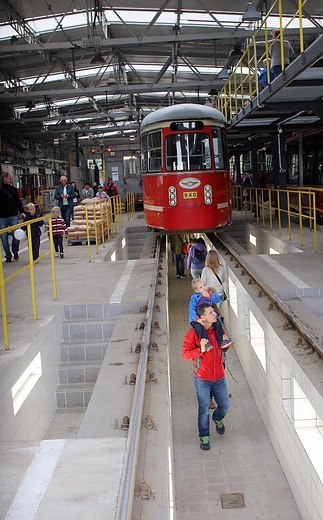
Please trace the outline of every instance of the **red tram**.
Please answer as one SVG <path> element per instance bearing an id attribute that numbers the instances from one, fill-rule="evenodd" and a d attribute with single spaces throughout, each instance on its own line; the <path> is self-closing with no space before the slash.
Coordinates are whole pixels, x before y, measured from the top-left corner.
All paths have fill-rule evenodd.
<path id="1" fill-rule="evenodd" d="M 159 230 L 172 231 L 204 231 L 226 226 L 231 220 L 232 214 L 230 180 L 224 116 L 216 109 L 206 106 L 194 104 L 180 104 L 158 110 L 146 116 L 141 123 L 141 163 L 144 200 L 144 212 L 147 225 Z"/>

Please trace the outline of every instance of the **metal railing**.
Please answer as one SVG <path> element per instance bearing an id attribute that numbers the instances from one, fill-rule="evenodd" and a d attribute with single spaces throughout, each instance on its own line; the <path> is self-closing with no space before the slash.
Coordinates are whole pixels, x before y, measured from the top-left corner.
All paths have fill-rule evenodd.
<path id="1" fill-rule="evenodd" d="M 51 273 L 53 288 L 53 297 L 57 300 L 57 289 L 55 263 L 55 256 L 51 220 L 51 215 L 44 215 L 44 216 L 0 230 L 0 238 L 5 233 L 13 234 L 15 230 L 20 229 L 27 230 L 28 250 L 28 256 L 29 260 L 28 264 L 21 267 L 7 275 L 4 270 L 2 261 L 0 261 L 0 292 L 4 343 L 5 349 L 9 351 L 9 338 L 6 293 L 6 285 L 12 280 L 26 271 L 30 270 L 31 297 L 33 316 L 34 320 L 38 319 L 36 293 L 36 286 L 34 269 L 34 265 L 49 256 L 51 259 Z M 99 242 L 105 247 L 105 241 L 110 239 L 112 234 L 116 234 L 122 227 L 122 205 L 121 198 L 119 195 L 110 198 L 110 203 L 106 204 L 100 199 L 84 205 L 87 247 L 89 263 L 92 259 L 91 243 L 95 242 L 95 248 L 97 255 L 99 248 Z M 49 251 L 40 255 L 37 260 L 33 260 L 31 225 L 40 221 L 44 221 L 48 225 Z M 134 201 L 134 194 L 128 194 L 133 196 Z"/>
<path id="2" fill-rule="evenodd" d="M 291 224 L 296 222 L 298 226 L 300 245 L 303 245 L 303 229 L 304 225 L 310 228 L 313 232 L 314 251 L 317 252 L 317 221 L 323 217 L 323 208 L 317 206 L 317 201 L 323 194 L 323 188 L 298 188 L 294 187 L 289 189 L 271 188 L 257 188 L 253 187 L 245 188 L 241 186 L 232 186 L 232 208 L 246 213 L 246 219 L 251 215 L 264 226 L 268 224 L 271 231 L 274 225 L 274 221 L 277 221 L 280 236 L 282 233 L 282 229 L 288 227 L 289 240 L 292 240 L 292 234 L 296 227 Z"/>
<path id="3" fill-rule="evenodd" d="M 54 250 L 51 221 L 51 215 L 47 216 L 44 216 L 0 230 L 0 238 L 5 233 L 13 234 L 18 229 L 22 228 L 27 231 L 28 249 L 28 256 L 29 260 L 28 264 L 16 270 L 8 275 L 4 272 L 2 260 L 0 263 L 0 283 L 1 305 L 4 343 L 5 349 L 9 351 L 9 339 L 6 294 L 6 285 L 12 280 L 26 271 L 29 270 L 30 274 L 30 286 L 33 317 L 36 321 L 38 317 L 37 310 L 36 289 L 34 265 L 47 257 L 51 257 L 51 273 L 53 289 L 53 295 L 54 299 L 57 299 L 57 292 L 56 275 L 54 254 Z M 50 241 L 50 248 L 48 252 L 41 255 L 37 260 L 33 260 L 32 236 L 31 225 L 42 221 L 48 221 Z"/>
<path id="4" fill-rule="evenodd" d="M 218 96 L 217 101 L 217 107 L 224 115 L 229 122 L 254 96 L 259 94 L 258 74 L 263 66 L 258 66 L 264 61 L 268 62 L 271 48 L 274 42 L 268 28 L 269 19 L 277 11 L 279 22 L 280 36 L 276 40 L 280 42 L 280 49 L 282 69 L 283 71 L 285 66 L 284 52 L 285 53 L 283 41 L 284 36 L 284 32 L 297 18 L 298 24 L 300 47 L 300 53 L 304 53 L 304 35 L 302 19 L 303 13 L 303 8 L 308 0 L 298 0 L 295 13 L 287 18 L 283 16 L 283 0 L 274 0 L 272 5 L 247 45 L 246 49 L 236 65 L 233 69 Z M 266 49 L 257 55 L 260 43 Z M 267 78 L 268 84 L 271 82 L 270 73 L 267 69 Z"/>
<path id="5" fill-rule="evenodd" d="M 126 209 L 128 216 L 128 220 L 134 215 L 135 211 L 135 193 L 128 193 L 127 191 L 126 198 Z"/>
<path id="6" fill-rule="evenodd" d="M 86 239 L 89 263 L 92 261 L 92 255 L 91 246 L 94 242 L 96 254 L 99 252 L 99 243 L 101 243 L 104 248 L 106 240 L 110 240 L 110 237 L 118 232 L 122 226 L 122 205 L 121 198 L 119 195 L 104 199 L 91 200 L 91 202 L 81 205 L 83 207 L 85 216 L 85 230 L 84 230 L 78 234 L 77 226 L 74 228 L 72 223 L 69 238 L 69 244 L 77 243 L 84 239 L 83 236 L 85 233 Z M 83 238 L 78 238 L 80 234 Z"/>

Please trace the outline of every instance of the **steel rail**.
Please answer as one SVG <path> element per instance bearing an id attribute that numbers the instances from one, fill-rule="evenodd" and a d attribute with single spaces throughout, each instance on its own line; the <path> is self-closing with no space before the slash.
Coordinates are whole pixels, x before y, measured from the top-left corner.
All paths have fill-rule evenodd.
<path id="1" fill-rule="evenodd" d="M 143 334 L 142 345 L 138 366 L 136 378 L 136 382 L 127 441 L 125 456 L 118 499 L 116 515 L 116 520 L 131 520 L 132 516 L 133 502 L 135 482 L 137 467 L 141 427 L 143 406 L 146 387 L 146 383 L 147 365 L 154 307 L 157 284 L 158 268 L 160 259 L 161 245 L 162 238 L 157 236 L 155 260 L 153 273 L 146 315 L 146 323 Z"/>
<path id="2" fill-rule="evenodd" d="M 269 298 L 275 302 L 280 310 L 297 329 L 304 338 L 312 347 L 319 356 L 319 357 L 323 359 L 323 347 L 320 345 L 315 337 L 309 330 L 297 317 L 289 308 L 280 297 L 275 294 L 272 290 L 259 276 L 241 257 L 240 255 L 235 252 L 233 248 L 217 235 L 213 235 L 229 252 L 239 264 L 248 274 L 262 290 L 266 293 Z M 211 236 L 208 235 L 209 238 L 212 242 Z"/>

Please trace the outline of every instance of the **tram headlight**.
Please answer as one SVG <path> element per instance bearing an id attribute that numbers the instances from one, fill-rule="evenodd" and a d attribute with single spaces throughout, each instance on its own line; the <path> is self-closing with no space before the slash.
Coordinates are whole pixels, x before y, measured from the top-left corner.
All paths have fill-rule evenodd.
<path id="1" fill-rule="evenodd" d="M 205 185 L 204 188 L 204 201 L 206 205 L 211 205 L 213 200 L 212 193 L 212 189 L 211 185 Z"/>
<path id="2" fill-rule="evenodd" d="M 173 186 L 171 186 L 168 188 L 168 192 L 169 206 L 173 207 L 177 205 L 177 199 L 176 188 Z"/>

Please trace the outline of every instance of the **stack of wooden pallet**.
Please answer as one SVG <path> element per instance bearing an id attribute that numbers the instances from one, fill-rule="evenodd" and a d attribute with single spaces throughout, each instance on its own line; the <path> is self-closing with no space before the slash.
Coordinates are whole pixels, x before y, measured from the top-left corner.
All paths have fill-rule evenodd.
<path id="1" fill-rule="evenodd" d="M 110 201 L 104 200 L 98 200 L 98 198 L 93 198 L 91 199 L 86 199 L 82 200 L 81 204 L 75 207 L 74 208 L 74 218 L 71 223 L 71 225 L 68 229 L 68 239 L 70 243 L 87 241 L 88 235 L 88 229 L 89 231 L 90 240 L 95 240 L 96 236 L 97 236 L 99 240 L 104 240 L 111 226 L 112 218 Z"/>

